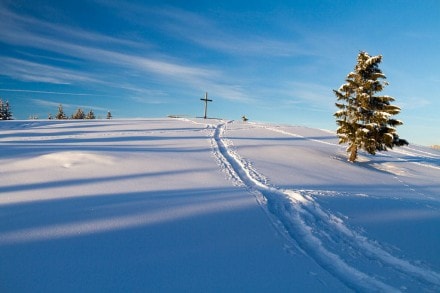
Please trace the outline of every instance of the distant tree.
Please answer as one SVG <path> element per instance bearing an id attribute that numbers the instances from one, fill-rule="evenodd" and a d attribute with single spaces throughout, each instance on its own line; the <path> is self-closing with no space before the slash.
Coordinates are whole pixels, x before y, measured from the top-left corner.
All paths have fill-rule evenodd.
<path id="1" fill-rule="evenodd" d="M 112 119 L 112 115 L 110 111 L 108 111 L 106 118 L 107 119 Z"/>
<path id="2" fill-rule="evenodd" d="M 67 119 L 67 117 L 65 113 L 64 112 L 62 104 L 60 104 L 58 108 L 58 111 L 55 117 L 55 119 L 61 120 L 63 119 Z"/>
<path id="3" fill-rule="evenodd" d="M 357 59 L 357 63 L 353 72 L 348 74 L 346 81 L 339 89 L 334 91 L 338 101 L 336 105 L 339 110 L 334 115 L 339 126 L 337 130 L 337 134 L 339 138 L 339 143 L 348 143 L 347 151 L 349 155 L 348 161 L 354 162 L 357 158 L 358 154 L 358 150 L 362 149 L 373 155 L 378 151 L 384 151 L 395 146 L 409 145 L 407 141 L 399 138 L 395 127 L 404 123 L 390 117 L 400 112 L 400 108 L 391 104 L 395 99 L 389 96 L 379 94 L 388 83 L 385 81 L 386 77 L 379 68 L 382 56 L 371 56 L 365 52 L 359 52 Z"/>
<path id="4" fill-rule="evenodd" d="M 78 108 L 76 112 L 72 115 L 72 119 L 85 119 L 86 116 L 84 112 L 81 108 Z"/>
<path id="5" fill-rule="evenodd" d="M 94 110 L 90 110 L 86 116 L 85 119 L 95 119 L 95 115 L 93 111 Z"/>
<path id="6" fill-rule="evenodd" d="M 3 101 L 0 97 L 0 120 L 12 120 L 12 115 L 11 108 L 8 101 Z"/>
<path id="7" fill-rule="evenodd" d="M 49 113 L 48 116 L 48 120 L 53 120 L 54 119 L 51 113 Z"/>

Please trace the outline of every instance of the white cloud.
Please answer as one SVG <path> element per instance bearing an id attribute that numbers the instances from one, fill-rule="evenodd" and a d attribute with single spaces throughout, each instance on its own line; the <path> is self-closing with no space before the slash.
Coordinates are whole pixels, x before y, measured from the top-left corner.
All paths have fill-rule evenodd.
<path id="1" fill-rule="evenodd" d="M 63 69 L 54 65 L 47 65 L 32 61 L 20 60 L 16 58 L 10 58 L 4 59 L 7 63 L 0 73 L 23 81 L 34 81 L 58 84 L 68 84 L 80 82 L 87 82 L 104 84 L 116 87 L 121 83 L 130 83 L 123 72 L 128 72 L 132 75 L 151 81 L 167 85 L 179 85 L 199 91 L 211 90 L 216 91 L 218 96 L 226 99 L 245 102 L 252 100 L 236 83 L 232 77 L 211 66 L 192 64 L 175 57 L 158 53 L 145 48 L 142 55 L 137 53 L 143 44 L 129 40 L 118 39 L 104 35 L 75 29 L 62 25 L 56 25 L 30 17 L 18 15 L 6 9 L 0 14 L 6 18 L 5 24 L 0 29 L 0 39 L 12 45 L 42 50 L 71 58 L 79 65 L 87 64 L 88 68 L 75 71 L 71 69 Z M 105 69 L 98 72 L 92 72 L 98 66 Z M 186 19 L 192 14 L 182 15 L 180 11 L 180 17 Z M 115 80 L 121 72 L 120 80 Z M 120 45 L 124 46 L 122 51 Z"/>
<path id="2" fill-rule="evenodd" d="M 11 12 L 3 12 L 9 20 L 0 29 L 0 37 L 3 41 L 11 44 L 36 48 L 91 61 L 109 64 L 117 64 L 122 66 L 163 75 L 183 77 L 188 76 L 197 76 L 216 75 L 215 71 L 195 66 L 191 66 L 176 62 L 144 57 L 134 54 L 129 53 L 130 49 L 144 46 L 142 43 L 115 38 L 100 34 L 88 32 L 59 25 L 55 25 L 29 17 L 23 17 Z M 124 44 L 127 48 L 123 53 L 110 49 L 102 49 L 105 47 L 115 48 L 115 44 Z M 94 44 L 87 45 L 84 40 L 93 41 Z M 81 39 L 82 42 L 75 42 L 74 38 Z M 102 43 L 110 43 L 105 46 Z"/>
<path id="3" fill-rule="evenodd" d="M 96 43 L 111 43 L 110 47 L 114 47 L 115 43 L 122 43 L 131 47 L 136 46 L 141 46 L 141 43 L 110 37 L 105 35 L 87 32 L 57 24 L 56 25 L 35 19 L 31 17 L 23 17 L 11 12 L 5 14 L 10 18 L 5 24 L 0 27 L 0 36 L 3 42 L 18 45 L 32 47 L 89 60 L 103 62 L 121 62 L 130 61 L 129 55 L 127 55 L 110 50 L 101 49 L 95 45 L 86 45 L 85 42 L 76 42 L 72 39 L 78 38 L 84 40 L 92 40 Z M 143 61 L 141 57 L 136 57 L 131 64 L 135 64 L 137 61 L 150 62 L 149 67 L 154 68 L 154 62 L 146 58 Z M 168 65 L 164 63 L 159 65 Z"/>
<path id="4" fill-rule="evenodd" d="M 227 28 L 223 27 L 218 23 L 194 13 L 171 7 L 154 10 L 165 21 L 161 24 L 161 28 L 166 30 L 169 35 L 190 41 L 202 47 L 229 54 L 246 56 L 253 55 L 274 57 L 272 56 L 284 57 L 306 55 L 312 55 L 311 51 L 298 43 L 298 42 L 275 39 L 271 36 L 266 36 L 259 34 L 233 32 L 228 32 Z"/>
<path id="5" fill-rule="evenodd" d="M 129 99 L 135 102 L 145 104 L 155 105 L 162 104 L 166 104 L 170 103 L 169 99 L 168 98 L 158 97 L 151 98 L 151 95 L 150 97 L 140 96 L 133 96 L 129 97 Z"/>
<path id="6" fill-rule="evenodd" d="M 95 79 L 86 76 L 82 73 L 60 68 L 53 66 L 17 59 L 16 58 L 0 57 L 0 62 L 3 66 L 0 66 L 0 74 L 24 81 L 43 82 L 57 84 L 69 84 L 73 82 L 96 82 Z"/>
<path id="7" fill-rule="evenodd" d="M 410 97 L 400 97 L 398 101 L 395 103 L 399 104 L 402 109 L 407 110 L 411 110 L 427 108 L 431 106 L 432 102 L 428 99 L 418 96 L 412 96 Z"/>
<path id="8" fill-rule="evenodd" d="M 43 35 L 50 36 L 54 38 L 64 38 L 67 36 L 72 41 L 79 43 L 107 44 L 112 46 L 117 45 L 127 47 L 134 47 L 142 49 L 152 47 L 146 42 L 137 42 L 122 38 L 109 36 L 101 34 L 83 30 L 77 27 L 74 28 L 41 20 L 33 17 L 20 15 L 3 6 L 0 10 L 0 16 L 3 23 L 0 32 L 4 37 L 8 37 L 6 40 L 10 41 L 19 40 L 23 34 L 29 37 L 33 35 Z"/>
<path id="9" fill-rule="evenodd" d="M 16 89 L 12 89 L 0 88 L 0 91 L 11 92 L 17 92 L 34 93 L 39 94 L 58 95 L 78 96 L 109 96 L 107 95 L 99 95 L 87 93 L 76 93 L 62 92 L 46 91 L 36 90 Z"/>
<path id="10" fill-rule="evenodd" d="M 105 111 L 109 110 L 107 108 L 99 107 L 91 105 L 84 105 L 76 104 L 62 103 L 63 108 L 66 109 L 76 109 L 80 108 L 84 110 L 88 110 L 91 109 L 95 111 Z M 33 98 L 28 100 L 37 105 L 47 107 L 52 107 L 56 110 L 60 104 L 59 102 L 55 102 L 47 100 Z"/>
<path id="11" fill-rule="evenodd" d="M 297 96 L 301 99 L 309 101 L 315 103 L 320 103 L 328 101 L 330 96 L 332 99 L 333 97 L 332 89 L 323 85 L 319 84 L 304 82 L 293 82 L 290 84 L 292 91 L 292 93 Z"/>

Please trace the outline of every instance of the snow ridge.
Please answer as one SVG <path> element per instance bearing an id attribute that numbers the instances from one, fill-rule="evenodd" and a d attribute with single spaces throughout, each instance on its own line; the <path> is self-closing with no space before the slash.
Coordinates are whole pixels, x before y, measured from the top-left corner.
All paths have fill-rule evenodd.
<path id="1" fill-rule="evenodd" d="M 284 236 L 296 245 L 325 269 L 354 291 L 376 291 L 397 292 L 406 288 L 402 283 L 417 283 L 416 287 L 432 291 L 440 290 L 440 274 L 413 264 L 406 260 L 393 255 L 378 244 L 346 226 L 342 219 L 321 208 L 308 193 L 298 190 L 285 190 L 267 184 L 265 177 L 257 172 L 252 165 L 232 150 L 231 143 L 222 138 L 229 122 L 215 125 L 211 142 L 215 156 L 220 163 L 221 168 L 227 173 L 229 178 L 237 185 L 245 187 L 253 193 L 273 223 Z M 292 136 L 298 135 L 271 127 L 264 128 Z M 376 272 L 387 272 L 387 276 L 393 275 L 392 279 L 384 279 Z M 328 142 L 318 141 L 324 143 Z"/>

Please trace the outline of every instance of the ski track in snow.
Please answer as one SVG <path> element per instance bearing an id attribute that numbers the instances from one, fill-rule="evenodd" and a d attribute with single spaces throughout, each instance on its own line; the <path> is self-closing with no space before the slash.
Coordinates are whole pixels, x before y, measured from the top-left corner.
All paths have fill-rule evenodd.
<path id="1" fill-rule="evenodd" d="M 211 129 L 211 144 L 217 161 L 228 177 L 235 185 L 245 187 L 256 196 L 258 202 L 268 215 L 274 225 L 290 242 L 295 244 L 304 252 L 312 258 L 322 267 L 341 281 L 348 287 L 357 291 L 375 291 L 396 292 L 407 289 L 404 284 L 411 284 L 417 288 L 431 292 L 440 291 L 440 274 L 393 255 L 375 241 L 371 240 L 346 226 L 341 218 L 321 208 L 319 204 L 310 196 L 310 191 L 294 190 L 287 190 L 268 185 L 266 178 L 255 170 L 249 162 L 239 156 L 232 148 L 232 142 L 223 138 L 224 133 L 230 121 L 225 123 L 221 121 L 217 124 L 209 124 L 206 129 Z M 272 127 L 263 127 L 267 129 L 291 136 L 302 137 L 302 136 Z M 386 272 L 386 276 L 393 276 L 392 280 L 380 276 L 379 272 Z M 337 144 L 311 139 L 316 142 L 338 146 Z"/>

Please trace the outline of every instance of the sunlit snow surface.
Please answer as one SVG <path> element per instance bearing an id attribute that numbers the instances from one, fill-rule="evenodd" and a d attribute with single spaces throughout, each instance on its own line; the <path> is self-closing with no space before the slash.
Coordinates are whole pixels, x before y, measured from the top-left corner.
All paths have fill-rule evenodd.
<path id="1" fill-rule="evenodd" d="M 345 146 L 338 146 L 336 136 L 329 131 L 300 127 L 199 119 L 142 119 L 136 120 L 77 121 L 3 121 L 0 125 L 0 292 L 217 292 L 368 291 L 439 292 L 440 285 L 440 152 L 431 149 L 412 145 L 371 156 L 362 153 L 357 163 L 346 162 Z"/>

